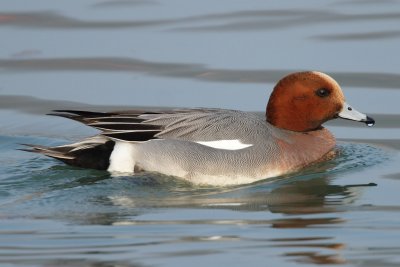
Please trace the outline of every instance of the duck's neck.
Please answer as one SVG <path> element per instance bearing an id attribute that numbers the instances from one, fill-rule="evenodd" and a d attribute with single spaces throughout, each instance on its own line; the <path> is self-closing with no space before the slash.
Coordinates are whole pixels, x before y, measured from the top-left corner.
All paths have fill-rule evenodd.
<path id="1" fill-rule="evenodd" d="M 284 161 L 288 168 L 293 167 L 293 169 L 301 168 L 311 163 L 313 163 L 322 159 L 335 147 L 336 142 L 334 137 L 330 131 L 325 128 L 321 128 L 321 129 L 304 133 L 291 132 L 289 135 L 290 136 L 287 140 L 283 139 L 279 139 L 278 144 L 282 153 Z"/>

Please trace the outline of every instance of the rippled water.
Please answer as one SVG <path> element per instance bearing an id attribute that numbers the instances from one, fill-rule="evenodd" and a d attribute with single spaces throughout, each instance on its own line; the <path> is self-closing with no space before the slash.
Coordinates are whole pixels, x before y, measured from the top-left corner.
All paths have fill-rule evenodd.
<path id="1" fill-rule="evenodd" d="M 0 30 L 2 38 L 0 58 L 0 266 L 282 266 L 328 264 L 351 266 L 398 266 L 400 262 L 399 150 L 400 116 L 400 61 L 396 58 L 400 44 L 400 1 L 381 1 L 340 0 L 295 2 L 291 1 L 187 1 L 137 0 L 31 1 L 13 0 L 0 3 Z M 289 71 L 315 69 L 329 73 L 341 83 L 349 103 L 376 119 L 377 123 L 373 128 L 339 119 L 326 125 L 338 139 L 338 157 L 293 174 L 239 187 L 199 187 L 175 178 L 148 173 L 127 177 L 112 178 L 107 172 L 73 168 L 51 159 L 17 150 L 24 143 L 55 145 L 74 141 L 97 132 L 72 121 L 43 115 L 54 109 L 77 108 L 108 110 L 140 107 L 220 107 L 262 112 L 273 84 Z"/>
<path id="2" fill-rule="evenodd" d="M 264 257 L 273 262 L 340 263 L 357 262 L 359 257 L 367 262 L 371 250 L 376 249 L 378 254 L 372 258 L 380 258 L 379 254 L 392 253 L 396 250 L 397 237 L 389 233 L 398 229 L 397 205 L 373 203 L 368 196 L 379 193 L 380 182 L 374 175 L 394 156 L 393 152 L 365 144 L 342 143 L 338 147 L 340 156 L 327 162 L 321 163 L 289 177 L 282 177 L 248 186 L 225 188 L 197 187 L 174 178 L 151 174 L 147 174 L 131 177 L 111 178 L 107 172 L 85 170 L 64 166 L 50 159 L 23 154 L 15 150 L 17 143 L 34 142 L 57 143 L 61 140 L 41 139 L 33 137 L 2 137 L 2 156 L 1 207 L 1 262 L 25 265 L 106 266 L 130 266 L 140 263 L 171 266 L 191 262 L 193 257 L 202 257 L 200 265 L 227 262 L 239 266 L 248 261 L 258 265 Z M 390 221 L 379 216 L 371 218 L 374 213 L 389 216 Z M 396 197 L 396 192 L 386 191 L 386 197 Z M 372 238 L 373 244 L 364 243 Z"/>

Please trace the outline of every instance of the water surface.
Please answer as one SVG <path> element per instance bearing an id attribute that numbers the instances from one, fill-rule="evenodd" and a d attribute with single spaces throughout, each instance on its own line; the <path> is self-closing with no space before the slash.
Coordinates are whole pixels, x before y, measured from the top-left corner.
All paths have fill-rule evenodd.
<path id="1" fill-rule="evenodd" d="M 398 266 L 400 262 L 400 211 L 398 190 L 400 178 L 400 123 L 400 63 L 398 59 L 400 8 L 400 1 L 378 1 L 340 0 L 296 2 L 290 1 L 233 1 L 92 0 L 65 2 L 42 0 L 31 2 L 16 0 L 0 3 L 0 31 L 2 38 L 0 60 L 0 266 L 244 266 L 280 266 L 332 264 L 347 266 Z M 338 157 L 310 167 L 299 173 L 238 187 L 199 187 L 171 177 L 148 173 L 127 177 L 112 178 L 107 172 L 73 168 L 51 159 L 17 150 L 21 143 L 52 145 L 64 144 L 97 133 L 76 122 L 44 115 L 54 109 L 72 108 L 104 111 L 142 107 L 219 107 L 264 112 L 266 102 L 275 82 L 288 72 L 311 69 L 323 71 L 333 76 L 342 86 L 349 103 L 376 119 L 377 123 L 373 128 L 352 122 L 337 120 L 326 125 L 338 139 Z"/>

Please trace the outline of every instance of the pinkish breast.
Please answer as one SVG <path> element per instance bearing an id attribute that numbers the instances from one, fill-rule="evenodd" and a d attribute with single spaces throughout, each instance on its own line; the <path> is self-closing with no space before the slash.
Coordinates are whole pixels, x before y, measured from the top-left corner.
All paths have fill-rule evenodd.
<path id="1" fill-rule="evenodd" d="M 279 169 L 286 173 L 292 171 L 298 170 L 310 164 L 318 161 L 325 157 L 334 147 L 336 142 L 334 137 L 327 129 L 323 128 L 322 129 L 305 133 L 291 132 L 287 135 L 287 138 L 277 139 L 277 143 L 281 152 L 281 156 L 278 162 Z"/>

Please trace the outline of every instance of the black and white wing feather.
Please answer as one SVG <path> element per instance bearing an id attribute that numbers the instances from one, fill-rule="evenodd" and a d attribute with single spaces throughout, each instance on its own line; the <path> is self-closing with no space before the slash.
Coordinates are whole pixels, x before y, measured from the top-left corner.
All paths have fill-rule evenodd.
<path id="1" fill-rule="evenodd" d="M 25 144 L 28 148 L 20 149 L 22 150 L 41 154 L 58 159 L 70 165 L 87 168 L 104 170 L 108 169 L 110 163 L 109 158 L 117 141 L 137 143 L 144 142 L 154 139 L 168 139 L 189 141 L 199 143 L 210 141 L 231 140 L 238 140 L 245 144 L 254 144 L 256 140 L 261 140 L 270 137 L 271 128 L 265 123 L 265 119 L 255 114 L 238 111 L 218 109 L 185 109 L 183 110 L 174 110 L 150 112 L 142 110 L 115 112 L 97 112 L 73 110 L 56 110 L 49 115 L 59 116 L 77 121 L 101 131 L 101 133 L 78 142 L 66 145 L 51 147 Z"/>
<path id="2" fill-rule="evenodd" d="M 250 113 L 232 110 L 218 109 L 182 109 L 180 110 L 171 110 L 152 112 L 142 110 L 138 110 L 113 112 L 95 112 L 71 110 L 57 110 L 50 115 L 60 116 L 78 121 L 102 131 L 101 135 L 105 136 L 113 140 L 118 140 L 132 142 L 140 142 L 147 141 L 151 139 L 174 139 L 190 141 L 201 141 L 232 140 L 236 139 L 244 140 L 249 139 L 251 135 L 257 134 L 255 126 L 260 126 L 260 129 L 265 129 L 265 121 L 260 116 Z"/>

